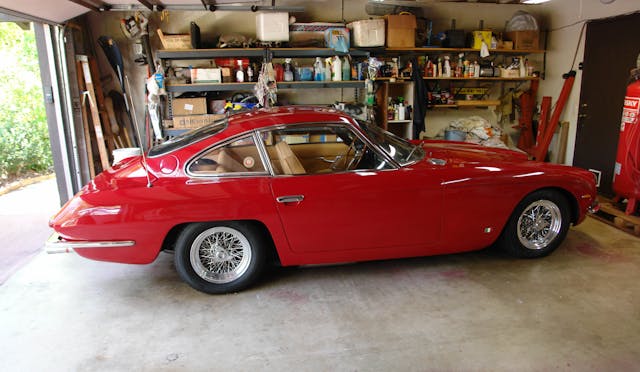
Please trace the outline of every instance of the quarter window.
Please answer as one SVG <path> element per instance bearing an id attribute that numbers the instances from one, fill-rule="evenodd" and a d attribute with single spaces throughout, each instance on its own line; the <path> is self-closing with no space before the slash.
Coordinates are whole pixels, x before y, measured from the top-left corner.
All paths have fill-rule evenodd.
<path id="1" fill-rule="evenodd" d="M 204 153 L 189 165 L 188 172 L 194 175 L 231 174 L 254 173 L 265 173 L 266 171 L 263 163 L 260 157 L 253 135 L 247 135 L 228 144 L 214 148 Z"/>

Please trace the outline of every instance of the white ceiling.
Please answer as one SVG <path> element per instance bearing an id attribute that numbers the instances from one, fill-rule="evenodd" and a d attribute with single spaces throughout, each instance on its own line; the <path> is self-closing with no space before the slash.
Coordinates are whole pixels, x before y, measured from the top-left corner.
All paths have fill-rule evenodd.
<path id="1" fill-rule="evenodd" d="M 89 11 L 89 9 L 83 6 L 68 0 L 0 0 L 0 13 L 2 13 L 2 8 L 55 23 L 62 23 L 70 19 Z M 405 5 L 423 6 L 430 3 L 437 2 L 483 2 L 506 3 L 518 2 L 522 0 L 370 0 L 368 1 L 383 3 L 398 3 L 398 5 Z M 265 0 L 209 0 L 209 2 L 218 4 L 239 3 L 253 3 L 257 5 L 271 5 L 271 1 Z M 197 6 L 202 4 L 201 0 L 159 0 L 157 2 L 163 5 L 192 5 Z M 113 5 L 125 5 L 134 4 L 141 5 L 135 0 L 105 0 L 102 2 Z M 100 0 L 83 0 L 87 2 L 100 3 Z M 278 0 L 276 4 L 281 5 L 284 1 Z M 150 3 L 154 3 L 154 0 L 146 0 Z"/>
<path id="2" fill-rule="evenodd" d="M 50 21 L 53 23 L 61 23 L 89 11 L 89 9 L 85 7 L 67 0 L 0 0 L 0 8 L 4 8 L 27 15 Z M 165 5 L 196 5 L 201 4 L 201 0 L 160 0 L 159 2 Z M 124 5 L 131 4 L 140 4 L 135 0 L 105 0 L 103 3 Z M 243 2 L 248 0 L 240 0 L 237 2 Z M 261 1 L 251 1 L 259 3 Z M 91 0 L 86 1 L 91 3 Z M 153 3 L 153 1 L 148 2 Z"/>

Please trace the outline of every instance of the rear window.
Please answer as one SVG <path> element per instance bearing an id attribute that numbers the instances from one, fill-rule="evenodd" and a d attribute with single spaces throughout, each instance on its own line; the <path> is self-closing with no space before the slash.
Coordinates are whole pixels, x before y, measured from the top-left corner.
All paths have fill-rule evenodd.
<path id="1" fill-rule="evenodd" d="M 228 118 L 225 117 L 202 127 L 186 132 L 150 149 L 148 155 L 150 157 L 162 155 L 187 146 L 216 134 L 220 132 L 226 128 L 228 124 Z"/>

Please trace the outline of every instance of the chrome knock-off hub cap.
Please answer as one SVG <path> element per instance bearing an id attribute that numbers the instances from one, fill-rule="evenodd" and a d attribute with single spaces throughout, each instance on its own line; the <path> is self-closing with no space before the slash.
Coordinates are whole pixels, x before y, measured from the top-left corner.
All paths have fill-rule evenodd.
<path id="1" fill-rule="evenodd" d="M 190 254 L 191 265 L 197 274 L 206 281 L 213 283 L 221 284 L 230 282 L 242 276 L 248 269 L 252 254 L 250 244 L 246 238 L 242 233 L 235 229 L 227 227 L 214 227 L 204 231 L 196 237 L 191 247 Z"/>
<path id="2" fill-rule="evenodd" d="M 517 233 L 519 241 L 527 248 L 536 250 L 545 248 L 559 235 L 562 225 L 562 215 L 558 206 L 554 203 L 548 200 L 538 200 L 527 206 L 520 216 L 517 223 Z"/>

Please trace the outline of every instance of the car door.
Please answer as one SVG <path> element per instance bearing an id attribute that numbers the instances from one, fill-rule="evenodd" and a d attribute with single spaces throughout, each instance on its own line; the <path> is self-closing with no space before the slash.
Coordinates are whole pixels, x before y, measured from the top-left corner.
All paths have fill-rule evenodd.
<path id="1" fill-rule="evenodd" d="M 281 142 L 292 142 L 288 146 L 293 154 L 304 153 L 308 158 L 313 145 L 317 147 L 317 158 L 323 158 L 327 163 L 327 169 L 307 172 L 303 162 L 293 167 L 296 171 L 287 166 L 277 151 L 268 150 L 276 173 L 271 182 L 273 194 L 282 223 L 292 250 L 301 253 L 367 250 L 380 252 L 379 258 L 427 253 L 429 248 L 439 243 L 441 231 L 442 192 L 439 178 L 418 167 L 407 167 L 396 169 L 387 158 L 348 126 L 336 125 L 329 128 L 325 124 L 288 131 L 281 131 L 265 136 L 267 150 Z M 323 153 L 324 145 L 332 151 L 342 141 L 345 154 L 332 157 Z M 365 145 L 360 150 L 356 149 L 349 154 L 350 142 L 355 140 Z M 360 164 L 353 164 L 358 151 L 364 152 L 359 160 Z M 320 142 L 313 142 L 314 138 L 325 138 Z"/>

